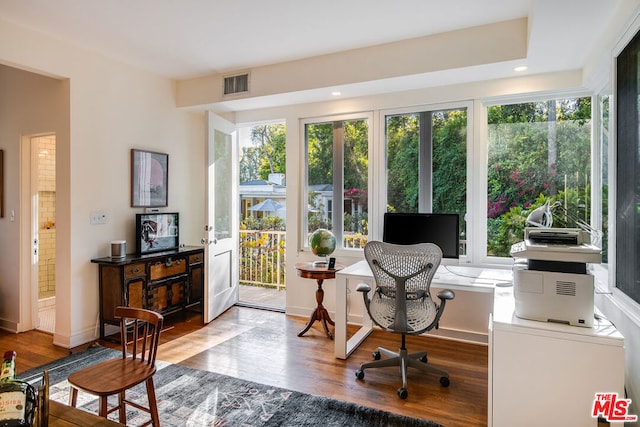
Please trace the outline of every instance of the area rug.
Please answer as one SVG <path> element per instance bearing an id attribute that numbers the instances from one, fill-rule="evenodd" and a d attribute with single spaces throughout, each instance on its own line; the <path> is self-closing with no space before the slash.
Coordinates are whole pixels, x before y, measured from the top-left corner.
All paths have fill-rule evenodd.
<path id="1" fill-rule="evenodd" d="M 364 427 L 379 426 L 436 427 L 441 425 L 431 421 L 412 418 L 337 400 L 246 381 L 224 375 L 173 364 L 158 362 L 158 370 L 154 377 L 161 423 L 162 427 L 209 426 L 283 426 L 287 427 L 312 426 L 335 426 Z M 44 370 L 49 371 L 50 383 L 50 398 L 68 405 L 69 384 L 66 380 L 70 373 L 95 363 L 120 356 L 121 352 L 100 346 L 94 346 L 86 350 L 17 375 L 20 379 L 39 384 Z M 88 411 L 97 413 L 97 399 L 80 391 L 78 398 L 78 406 Z M 128 425 L 139 425 L 148 420 L 148 415 L 131 408 L 128 414 Z M 147 405 L 146 392 L 142 384 L 128 393 L 128 397 Z M 112 413 L 113 419 L 117 421 L 117 413 Z"/>

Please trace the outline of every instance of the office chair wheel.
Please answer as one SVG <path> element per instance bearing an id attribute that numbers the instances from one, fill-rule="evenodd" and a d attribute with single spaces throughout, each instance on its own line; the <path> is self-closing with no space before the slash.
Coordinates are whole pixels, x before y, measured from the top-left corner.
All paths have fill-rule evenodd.
<path id="1" fill-rule="evenodd" d="M 441 386 L 446 387 L 448 387 L 450 385 L 450 381 L 448 377 L 444 377 L 444 376 L 440 378 L 440 382 Z"/>
<path id="2" fill-rule="evenodd" d="M 408 396 L 408 391 L 404 388 L 402 387 L 397 390 L 398 396 L 402 399 L 406 399 Z"/>
<path id="3" fill-rule="evenodd" d="M 421 362 L 426 363 L 428 362 L 428 359 L 426 355 L 424 356 L 423 356 L 420 358 L 419 359 Z"/>
<path id="4" fill-rule="evenodd" d="M 381 353 L 378 351 L 374 351 L 376 352 L 373 352 L 372 356 L 374 360 L 380 360 L 381 358 Z"/>
<path id="5" fill-rule="evenodd" d="M 357 378 L 357 379 L 362 380 L 364 377 L 364 371 L 359 369 L 359 370 L 356 371 L 355 374 Z"/>

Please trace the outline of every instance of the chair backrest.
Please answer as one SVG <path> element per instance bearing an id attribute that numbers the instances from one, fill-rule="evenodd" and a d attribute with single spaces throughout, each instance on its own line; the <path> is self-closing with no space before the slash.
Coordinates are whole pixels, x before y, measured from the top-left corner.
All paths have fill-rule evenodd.
<path id="1" fill-rule="evenodd" d="M 430 293 L 430 287 L 431 281 L 441 261 L 442 251 L 436 244 L 426 243 L 410 245 L 399 245 L 376 241 L 370 241 L 365 245 L 364 253 L 373 273 L 376 284 L 376 289 L 369 305 L 369 313 L 374 321 L 380 326 L 395 332 L 416 334 L 421 333 L 431 328 L 438 318 L 438 307 L 432 299 Z"/>
<path id="2" fill-rule="evenodd" d="M 156 365 L 155 364 L 160 335 L 163 324 L 163 315 L 149 310 L 138 308 L 119 306 L 115 308 L 115 317 L 120 319 L 122 354 L 123 359 L 129 356 L 128 345 L 131 344 L 131 349 L 130 354 L 133 359 L 138 359 L 152 366 Z"/>

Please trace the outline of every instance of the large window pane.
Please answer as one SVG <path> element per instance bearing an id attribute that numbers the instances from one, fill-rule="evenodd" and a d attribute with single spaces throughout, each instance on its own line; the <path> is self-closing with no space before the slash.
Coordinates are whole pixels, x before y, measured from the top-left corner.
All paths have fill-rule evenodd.
<path id="1" fill-rule="evenodd" d="M 368 168 L 369 126 L 368 119 L 358 118 L 356 119 L 334 120 L 327 122 L 309 123 L 305 125 L 307 181 L 306 231 L 307 235 L 320 228 L 330 229 L 335 235 L 338 241 L 338 248 L 362 248 L 366 242 L 368 231 Z"/>
<path id="2" fill-rule="evenodd" d="M 360 247 L 363 242 L 362 236 L 367 234 L 368 222 L 368 124 L 366 120 L 343 121 L 344 173 L 343 193 L 344 199 L 343 232 L 345 247 Z"/>
<path id="3" fill-rule="evenodd" d="M 456 213 L 460 215 L 461 255 L 466 255 L 466 224 L 464 220 L 466 211 L 466 172 L 467 114 L 466 109 L 454 109 L 450 110 L 427 111 L 386 116 L 387 184 L 387 212 L 398 212 Z"/>
<path id="4" fill-rule="evenodd" d="M 599 244 L 602 249 L 602 264 L 608 264 L 608 188 L 609 190 L 608 181 L 609 177 L 608 170 L 608 160 L 610 111 L 610 96 L 605 96 L 600 98 L 600 122 L 601 126 L 600 133 L 600 150 L 599 150 L 601 161 L 601 188 L 600 192 L 602 216 L 600 224 L 593 224 L 601 231 L 600 240 L 593 243 Z"/>
<path id="5" fill-rule="evenodd" d="M 637 260 L 640 256 L 640 107 L 640 31 L 633 38 L 616 59 L 616 164 L 616 181 L 615 278 L 615 286 L 635 301 L 640 303 L 640 264 Z"/>
<path id="6" fill-rule="evenodd" d="M 488 177 L 487 254 L 491 256 L 508 257 L 511 244 L 522 240 L 527 217 L 533 210 L 549 202 L 554 227 L 577 227 L 581 221 L 590 225 L 590 176 L 591 98 L 573 98 L 488 107 Z"/>

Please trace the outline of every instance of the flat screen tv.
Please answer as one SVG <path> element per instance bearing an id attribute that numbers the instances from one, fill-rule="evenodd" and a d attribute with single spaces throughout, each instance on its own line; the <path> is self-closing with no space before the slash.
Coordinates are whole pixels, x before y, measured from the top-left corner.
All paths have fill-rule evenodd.
<path id="1" fill-rule="evenodd" d="M 174 250 L 179 248 L 179 213 L 146 213 L 144 214 L 136 214 L 136 249 L 138 254 L 145 254 L 163 251 Z"/>
<path id="2" fill-rule="evenodd" d="M 383 241 L 385 242 L 403 245 L 421 243 L 433 243 L 439 246 L 443 253 L 443 258 L 459 258 L 459 214 L 431 213 L 385 213 L 384 220 Z"/>

